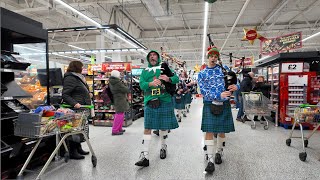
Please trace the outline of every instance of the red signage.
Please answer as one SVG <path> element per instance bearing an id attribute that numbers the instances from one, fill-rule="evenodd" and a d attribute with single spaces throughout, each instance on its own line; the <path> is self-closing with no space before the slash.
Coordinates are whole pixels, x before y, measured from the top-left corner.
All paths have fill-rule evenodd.
<path id="1" fill-rule="evenodd" d="M 257 38 L 257 34 L 256 30 L 249 30 L 246 34 L 246 38 L 250 41 L 251 40 L 255 40 Z"/>
<path id="2" fill-rule="evenodd" d="M 103 63 L 102 66 L 102 71 L 105 72 L 111 72 L 112 70 L 125 71 L 131 71 L 132 67 L 131 69 L 131 63 L 116 62 L 112 62 L 110 63 Z"/>
<path id="3" fill-rule="evenodd" d="M 249 58 L 245 58 L 244 61 L 244 65 L 246 67 L 250 67 L 254 65 L 254 61 L 253 57 L 247 57 Z M 243 66 L 242 63 L 242 59 L 237 59 L 239 60 L 235 60 L 234 63 L 234 67 L 241 67 Z"/>
<path id="4" fill-rule="evenodd" d="M 267 39 L 263 41 L 262 40 L 260 44 L 261 54 L 264 55 L 274 55 L 279 53 L 288 51 L 294 49 L 301 48 L 302 46 L 302 34 L 301 32 L 298 32 L 294 33 L 279 37 L 271 39 Z"/>

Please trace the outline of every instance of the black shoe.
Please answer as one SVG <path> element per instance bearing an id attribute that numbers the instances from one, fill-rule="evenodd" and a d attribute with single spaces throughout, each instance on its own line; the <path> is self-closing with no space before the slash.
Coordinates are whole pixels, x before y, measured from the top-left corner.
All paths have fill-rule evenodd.
<path id="1" fill-rule="evenodd" d="M 137 166 L 144 167 L 148 167 L 149 165 L 149 160 L 145 158 L 143 151 L 142 153 L 141 151 L 140 160 L 134 164 Z"/>
<path id="2" fill-rule="evenodd" d="M 160 159 L 165 159 L 166 158 L 167 146 L 168 145 L 165 145 L 161 148 L 160 153 Z"/>
<path id="3" fill-rule="evenodd" d="M 183 117 L 187 117 L 186 114 L 183 114 Z"/>
<path id="4" fill-rule="evenodd" d="M 112 136 L 123 135 L 123 132 L 118 132 L 116 133 L 112 133 Z"/>
<path id="5" fill-rule="evenodd" d="M 78 153 L 78 149 L 77 151 L 78 145 L 80 143 L 72 142 L 74 141 L 69 141 L 69 149 L 70 159 L 81 160 L 79 159 L 84 159 L 85 157 Z"/>
<path id="6" fill-rule="evenodd" d="M 152 132 L 154 133 L 154 134 L 158 136 L 159 136 L 159 132 L 160 131 L 156 130 Z"/>
<path id="7" fill-rule="evenodd" d="M 123 133 L 127 131 L 123 129 L 124 130 L 119 131 Z"/>
<path id="8" fill-rule="evenodd" d="M 183 118 L 179 117 L 178 120 L 179 118 L 178 122 L 181 122 L 181 119 Z"/>
<path id="9" fill-rule="evenodd" d="M 204 151 L 207 151 L 207 147 L 206 144 L 203 148 Z"/>
<path id="10" fill-rule="evenodd" d="M 220 153 L 216 153 L 215 156 L 215 164 L 221 164 L 222 162 L 221 154 Z"/>
<path id="11" fill-rule="evenodd" d="M 225 147 L 225 142 L 222 143 L 223 147 Z"/>
<path id="12" fill-rule="evenodd" d="M 209 173 L 213 173 L 215 171 L 215 167 L 214 163 L 213 163 L 209 161 L 207 167 L 205 169 L 206 172 Z"/>
<path id="13" fill-rule="evenodd" d="M 88 151 L 84 151 L 82 148 L 80 142 L 78 146 L 77 144 L 77 152 L 81 155 L 87 155 L 90 153 Z"/>

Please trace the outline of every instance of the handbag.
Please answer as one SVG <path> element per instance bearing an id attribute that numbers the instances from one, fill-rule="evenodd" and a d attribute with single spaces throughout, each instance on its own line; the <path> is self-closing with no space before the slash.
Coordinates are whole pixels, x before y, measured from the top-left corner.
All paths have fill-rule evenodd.
<path id="1" fill-rule="evenodd" d="M 148 101 L 147 105 L 151 108 L 155 109 L 159 107 L 160 105 L 160 101 L 157 97 L 156 99 L 151 99 L 153 100 Z"/>
<path id="2" fill-rule="evenodd" d="M 224 107 L 223 102 L 212 102 L 212 104 L 210 106 L 211 113 L 215 115 L 219 115 L 223 113 Z"/>

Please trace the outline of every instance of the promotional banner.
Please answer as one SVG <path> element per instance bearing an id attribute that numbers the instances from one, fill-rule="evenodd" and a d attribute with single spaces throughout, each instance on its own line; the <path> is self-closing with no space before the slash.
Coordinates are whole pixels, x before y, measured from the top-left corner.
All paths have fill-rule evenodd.
<path id="1" fill-rule="evenodd" d="M 301 48 L 302 46 L 302 33 L 300 32 L 295 32 L 297 33 L 290 34 L 283 36 L 271 39 L 266 39 L 268 40 L 261 41 L 260 46 L 262 56 L 263 55 L 274 55 L 282 52 L 286 52 L 293 49 Z"/>
<path id="2" fill-rule="evenodd" d="M 252 56 L 253 57 L 248 57 L 244 59 L 244 67 L 253 67 L 254 65 L 254 57 Z M 242 59 L 236 59 L 238 60 L 234 60 L 234 67 L 242 67 Z"/>
<path id="3" fill-rule="evenodd" d="M 109 63 L 103 63 L 102 66 L 102 71 L 107 72 L 111 72 L 112 70 L 125 71 L 123 70 L 127 71 L 131 71 L 132 67 L 131 69 L 131 63 L 119 62 L 111 62 Z"/>

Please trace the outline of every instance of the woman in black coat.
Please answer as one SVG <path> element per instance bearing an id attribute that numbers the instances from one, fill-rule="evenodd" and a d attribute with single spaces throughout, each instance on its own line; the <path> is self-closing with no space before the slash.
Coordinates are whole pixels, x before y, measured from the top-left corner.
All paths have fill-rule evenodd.
<path id="1" fill-rule="evenodd" d="M 91 99 L 92 95 L 89 90 L 89 88 L 86 82 L 85 77 L 81 74 L 83 66 L 83 63 L 79 61 L 72 61 L 69 65 L 67 71 L 64 76 L 63 85 L 62 98 L 64 102 L 65 103 L 72 106 L 75 110 L 80 108 L 82 104 L 83 105 L 91 105 Z M 71 139 L 70 137 L 69 143 L 70 157 L 72 159 L 85 159 L 83 158 L 85 157 L 81 155 L 86 155 L 90 153 L 85 151 L 84 151 L 81 146 L 81 142 L 83 138 L 79 135 L 73 135 Z"/>

